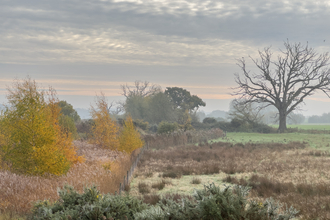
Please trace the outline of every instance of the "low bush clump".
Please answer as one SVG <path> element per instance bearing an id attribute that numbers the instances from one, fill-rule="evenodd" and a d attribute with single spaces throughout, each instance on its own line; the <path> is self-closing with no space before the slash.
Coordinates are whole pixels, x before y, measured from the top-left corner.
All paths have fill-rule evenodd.
<path id="1" fill-rule="evenodd" d="M 143 182 L 139 182 L 138 185 L 138 187 L 139 193 L 144 194 L 150 193 L 150 187 L 147 183 Z"/>
<path id="2" fill-rule="evenodd" d="M 190 182 L 193 184 L 200 184 L 201 183 L 201 179 L 197 177 L 193 177 L 192 181 Z"/>
<path id="3" fill-rule="evenodd" d="M 149 207 L 139 199 L 128 195 L 123 196 L 117 195 L 101 195 L 95 186 L 85 188 L 83 193 L 81 195 L 72 188 L 74 187 L 66 186 L 59 192 L 60 199 L 52 204 L 47 201 L 42 201 L 35 204 L 31 218 L 32 220 L 53 219 L 93 219 L 97 220 L 114 219 L 133 219 L 135 213 L 140 212 Z"/>
<path id="4" fill-rule="evenodd" d="M 179 196 L 176 195 L 172 196 L 167 195 L 162 198 L 156 195 L 149 198 L 155 205 L 149 205 L 142 202 L 142 198 L 133 197 L 126 194 L 125 196 L 113 195 L 108 194 L 104 195 L 99 194 L 95 186 L 89 188 L 85 188 L 82 194 L 77 193 L 72 187 L 66 186 L 59 193 L 60 199 L 52 204 L 47 201 L 40 202 L 35 205 L 31 219 L 39 220 L 44 219 L 93 219 L 97 220 L 114 219 L 134 219 L 138 220 L 171 219 L 183 220 L 190 219 L 199 219 L 203 220 L 214 219 L 258 219 L 262 220 L 267 219 L 271 220 L 280 219 L 293 219 L 299 212 L 292 207 L 288 208 L 282 213 L 279 210 L 283 207 L 272 199 L 267 199 L 263 202 L 259 202 L 252 200 L 247 200 L 247 196 L 249 192 L 249 187 L 236 186 L 232 187 L 226 186 L 222 189 L 214 184 L 204 185 L 204 189 L 196 191 L 192 198 Z"/>
<path id="5" fill-rule="evenodd" d="M 161 181 L 156 182 L 152 184 L 152 188 L 156 189 L 161 190 L 165 187 L 166 183 L 165 180 L 161 180 Z"/>

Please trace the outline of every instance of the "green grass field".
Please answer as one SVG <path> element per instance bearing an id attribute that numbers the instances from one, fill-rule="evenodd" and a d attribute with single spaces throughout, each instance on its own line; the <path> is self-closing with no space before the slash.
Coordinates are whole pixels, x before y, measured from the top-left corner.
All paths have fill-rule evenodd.
<path id="1" fill-rule="evenodd" d="M 223 141 L 221 142 L 240 143 L 246 143 L 250 142 L 255 143 L 280 143 L 299 142 L 303 142 L 307 143 L 310 147 L 325 150 L 330 150 L 330 134 L 317 134 L 295 133 L 287 133 L 279 134 L 275 133 L 271 134 L 249 133 L 237 133 L 233 132 L 231 133 L 227 133 L 227 137 L 216 139 L 211 142 Z"/>
<path id="2" fill-rule="evenodd" d="M 286 127 L 291 128 L 296 128 L 304 130 L 330 130 L 330 124 L 303 124 L 299 125 L 289 125 Z"/>
<path id="3" fill-rule="evenodd" d="M 288 128 L 297 128 L 303 130 L 316 130 L 320 131 L 325 130 L 327 131 L 330 130 L 330 124 L 300 124 L 298 125 L 287 125 Z M 276 128 L 278 128 L 278 127 L 277 123 L 276 125 L 269 125 Z"/>

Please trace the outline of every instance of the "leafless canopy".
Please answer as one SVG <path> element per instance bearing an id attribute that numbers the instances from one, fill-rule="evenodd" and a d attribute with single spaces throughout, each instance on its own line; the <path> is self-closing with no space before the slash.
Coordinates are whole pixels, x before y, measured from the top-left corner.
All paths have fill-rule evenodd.
<path id="1" fill-rule="evenodd" d="M 252 73 L 246 69 L 246 63 L 244 58 L 238 60 L 238 65 L 242 71 L 242 76 L 236 73 L 235 79 L 238 86 L 233 94 L 238 96 L 247 103 L 252 102 L 265 103 L 265 106 L 273 105 L 278 109 L 280 118 L 280 124 L 279 131 L 282 132 L 286 127 L 286 116 L 291 112 L 297 109 L 298 105 L 302 103 L 306 97 L 314 94 L 317 90 L 322 91 L 329 97 L 330 87 L 329 89 L 330 82 L 329 57 L 329 53 L 317 54 L 313 48 L 308 46 L 304 46 L 299 43 L 292 44 L 284 42 L 285 50 L 281 51 L 276 61 L 272 61 L 272 53 L 269 48 L 265 48 L 263 51 L 259 51 L 260 60 L 250 57 L 253 62 L 259 70 L 259 73 Z"/>
<path id="2" fill-rule="evenodd" d="M 158 85 L 148 83 L 150 82 L 144 81 L 145 82 L 139 81 L 135 81 L 134 86 L 129 86 L 128 84 L 122 85 L 121 84 L 122 94 L 120 94 L 124 96 L 127 98 L 133 96 L 137 96 L 146 97 L 146 96 L 154 94 L 160 91 L 161 91 L 161 87 Z"/>
<path id="3" fill-rule="evenodd" d="M 261 123 L 262 121 L 263 116 L 261 113 L 262 108 L 259 108 L 260 105 L 257 106 L 256 104 L 251 102 L 249 103 L 245 103 L 245 101 L 243 100 L 234 99 L 231 104 L 233 109 L 232 110 L 229 114 L 230 117 L 233 118 L 237 118 L 248 122 L 249 123 L 253 124 L 254 123 Z"/>

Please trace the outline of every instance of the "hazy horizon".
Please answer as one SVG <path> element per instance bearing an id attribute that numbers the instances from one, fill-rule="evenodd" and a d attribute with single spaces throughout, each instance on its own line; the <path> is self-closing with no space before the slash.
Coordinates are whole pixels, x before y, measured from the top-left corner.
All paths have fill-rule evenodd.
<path id="1" fill-rule="evenodd" d="M 225 110 L 229 108 L 231 88 L 236 86 L 233 73 L 239 73 L 240 69 L 236 64 L 238 58 L 250 56 L 257 59 L 259 49 L 270 46 L 274 52 L 283 47 L 283 41 L 307 43 L 318 52 L 330 51 L 330 29 L 326 28 L 330 19 L 330 4 L 326 1 L 299 0 L 287 1 L 283 0 L 259 1 L 254 0 L 240 1 L 236 0 L 232 1 L 217 0 L 213 1 L 193 0 L 170 1 L 166 0 L 97 0 L 39 1 L 35 0 L 27 1 L 19 0 L 17 1 L 1 1 L 0 11 L 0 103 L 5 102 L 6 85 L 10 85 L 14 78 L 24 78 L 28 75 L 45 87 L 52 86 L 57 90 L 59 98 L 67 101 L 77 108 L 88 108 L 93 101 L 95 95 L 103 90 L 110 102 L 120 99 L 120 84 L 133 84 L 135 80 L 148 81 L 166 88 L 175 86 L 184 88 L 206 101 L 206 107 L 201 109 L 208 113 L 214 110 Z M 330 112 L 330 99 L 323 94 L 319 93 L 308 97 L 301 113 L 305 115 L 319 115 Z M 248 61 L 248 68 L 256 72 L 255 66 Z"/>

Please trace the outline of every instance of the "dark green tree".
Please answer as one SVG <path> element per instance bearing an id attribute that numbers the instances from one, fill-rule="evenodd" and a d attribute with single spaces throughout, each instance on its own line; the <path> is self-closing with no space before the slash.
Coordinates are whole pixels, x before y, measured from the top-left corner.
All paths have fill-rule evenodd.
<path id="1" fill-rule="evenodd" d="M 59 119 L 59 123 L 61 127 L 62 130 L 67 134 L 71 133 L 74 138 L 77 138 L 77 129 L 75 123 L 80 122 L 81 120 L 76 110 L 74 110 L 72 105 L 63 100 L 57 103 L 61 110 L 60 113 Z"/>
<path id="2" fill-rule="evenodd" d="M 75 109 L 73 109 L 73 106 L 65 101 L 63 100 L 58 102 L 58 105 L 61 109 L 60 113 L 64 115 L 68 116 L 73 119 L 75 123 L 81 120 L 80 117 Z"/>
<path id="3" fill-rule="evenodd" d="M 177 117 L 176 115 L 169 97 L 165 94 L 162 92 L 158 92 L 150 97 L 149 99 L 148 108 L 148 114 L 147 121 L 158 124 L 162 121 L 167 121 L 172 122 L 176 121 Z"/>
<path id="4" fill-rule="evenodd" d="M 167 87 L 165 91 L 165 94 L 169 96 L 171 101 L 173 104 L 174 108 L 180 109 L 184 111 L 188 110 L 189 112 L 196 110 L 201 106 L 205 106 L 206 105 L 204 101 L 197 96 L 195 95 L 191 95 L 190 92 L 185 89 L 177 87 Z"/>

